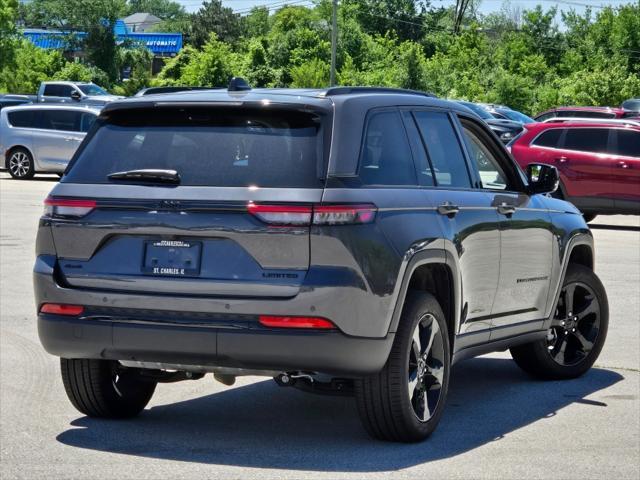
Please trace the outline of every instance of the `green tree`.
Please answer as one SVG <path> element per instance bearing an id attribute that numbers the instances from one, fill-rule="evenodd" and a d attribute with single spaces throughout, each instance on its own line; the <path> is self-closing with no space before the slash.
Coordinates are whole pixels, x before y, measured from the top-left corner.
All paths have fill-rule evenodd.
<path id="1" fill-rule="evenodd" d="M 136 13 L 149 13 L 156 16 L 161 19 L 166 20 L 179 18 L 187 15 L 183 6 L 172 0 L 127 0 L 127 14 L 130 15 Z"/>
<path id="2" fill-rule="evenodd" d="M 0 0 L 0 53 L 0 71 L 12 65 L 15 59 L 15 51 L 17 44 L 17 33 L 15 23 L 18 13 L 18 0 Z"/>
<path id="3" fill-rule="evenodd" d="M 309 61 L 293 67 L 291 68 L 292 87 L 307 88 L 321 88 L 329 86 L 329 65 L 321 60 L 317 59 L 313 59 Z"/>
<path id="4" fill-rule="evenodd" d="M 52 78 L 54 74 L 63 68 L 66 63 L 61 53 L 57 51 L 47 50 L 42 49 L 35 46 L 28 40 L 22 40 L 15 52 L 15 59 L 11 68 L 4 68 L 0 73 L 0 86 L 9 92 L 35 94 L 41 82 Z"/>
<path id="5" fill-rule="evenodd" d="M 209 39 L 204 45 L 201 51 L 196 52 L 189 58 L 189 62 L 181 68 L 181 74 L 178 80 L 180 84 L 185 85 L 221 87 L 226 86 L 231 78 L 240 70 L 240 62 L 238 56 L 233 52 L 229 46 L 218 39 L 215 33 L 211 33 Z"/>
<path id="6" fill-rule="evenodd" d="M 107 85 L 109 81 L 105 72 L 94 66 L 87 65 L 80 62 L 67 62 L 63 67 L 52 75 L 53 80 L 79 81 L 86 82 L 93 82 L 99 85 Z"/>
<path id="7" fill-rule="evenodd" d="M 232 9 L 223 6 L 221 0 L 205 0 L 201 8 L 192 16 L 192 22 L 191 43 L 198 48 L 202 47 L 209 39 L 210 33 L 215 33 L 218 39 L 223 42 L 233 42 L 239 39 L 242 29 L 240 16 L 234 13 Z"/>

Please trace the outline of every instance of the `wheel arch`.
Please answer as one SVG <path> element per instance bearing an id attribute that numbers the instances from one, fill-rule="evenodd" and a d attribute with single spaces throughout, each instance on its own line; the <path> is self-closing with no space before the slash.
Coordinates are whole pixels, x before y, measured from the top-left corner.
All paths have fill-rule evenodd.
<path id="1" fill-rule="evenodd" d="M 22 144 L 16 144 L 11 146 L 6 149 L 3 162 L 4 164 L 4 168 L 9 169 L 8 162 L 10 157 L 13 152 L 18 149 L 26 150 L 30 155 L 33 162 L 35 161 L 35 156 L 31 149 L 27 146 Z"/>
<path id="2" fill-rule="evenodd" d="M 459 320 L 459 292 L 458 277 L 452 269 L 451 263 L 447 261 L 447 252 L 438 249 L 414 255 L 408 263 L 402 282 L 394 310 L 389 332 L 396 332 L 409 289 L 426 292 L 434 296 L 442 308 L 449 331 L 448 334 L 452 353 L 456 333 L 458 329 Z"/>

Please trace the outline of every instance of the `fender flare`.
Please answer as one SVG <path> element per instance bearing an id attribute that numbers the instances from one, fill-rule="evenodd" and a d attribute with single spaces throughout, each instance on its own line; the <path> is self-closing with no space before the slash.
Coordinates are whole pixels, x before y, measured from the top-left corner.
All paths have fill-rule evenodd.
<path id="1" fill-rule="evenodd" d="M 595 266 L 594 241 L 589 229 L 585 230 L 580 230 L 573 233 L 564 246 L 564 256 L 562 256 L 560 271 L 557 281 L 555 285 L 550 285 L 550 289 L 549 293 L 551 301 L 549 307 L 548 314 L 544 321 L 543 326 L 545 330 L 549 328 L 559 301 L 560 295 L 569 264 L 570 257 L 574 249 L 579 246 L 587 246 L 591 252 L 594 266 Z M 559 246 L 562 250 L 562 245 Z"/>
<path id="2" fill-rule="evenodd" d="M 415 271 L 420 267 L 429 264 L 436 264 L 441 265 L 448 269 L 451 275 L 451 279 L 453 284 L 453 312 L 454 330 L 449 334 L 456 334 L 459 326 L 460 310 L 459 302 L 460 296 L 460 291 L 459 276 L 453 270 L 453 264 L 450 258 L 451 254 L 442 248 L 428 248 L 416 252 L 409 256 L 410 249 L 405 256 L 406 259 L 401 267 L 399 276 L 402 280 L 396 284 L 396 290 L 394 294 L 395 299 L 388 333 L 395 333 L 399 323 L 408 289 L 409 283 Z"/>

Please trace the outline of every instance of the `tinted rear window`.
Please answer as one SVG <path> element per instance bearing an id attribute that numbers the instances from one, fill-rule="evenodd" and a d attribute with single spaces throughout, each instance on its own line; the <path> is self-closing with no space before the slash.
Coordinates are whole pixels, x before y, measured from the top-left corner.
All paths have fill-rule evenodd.
<path id="1" fill-rule="evenodd" d="M 290 111 L 234 109 L 163 109 L 120 112 L 107 121 L 102 120 L 100 126 L 87 144 L 79 153 L 64 181 L 74 183 L 114 183 L 106 178 L 110 173 L 138 169 L 175 169 L 181 177 L 181 185 L 202 186 L 244 186 L 317 188 L 322 186 L 324 128 L 322 118 L 318 115 L 304 112 Z"/>
<path id="2" fill-rule="evenodd" d="M 628 130 L 617 130 L 617 145 L 613 153 L 619 155 L 634 157 L 640 158 L 640 132 Z"/>
<path id="3" fill-rule="evenodd" d="M 575 129 L 568 129 L 565 139 L 563 148 L 565 149 L 585 152 L 602 153 L 606 154 L 609 134 L 609 129 L 600 128 L 577 128 Z"/>
<path id="4" fill-rule="evenodd" d="M 531 144 L 538 146 L 551 147 L 557 147 L 562 133 L 564 129 L 558 128 L 545 131 L 536 138 Z"/>

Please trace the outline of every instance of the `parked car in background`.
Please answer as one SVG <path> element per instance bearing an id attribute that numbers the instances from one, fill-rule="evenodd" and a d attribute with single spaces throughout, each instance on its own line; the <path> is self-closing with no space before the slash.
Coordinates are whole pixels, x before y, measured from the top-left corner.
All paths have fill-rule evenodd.
<path id="1" fill-rule="evenodd" d="M 588 222 L 599 214 L 640 214 L 640 123 L 632 121 L 616 120 L 609 122 L 605 120 L 577 120 L 556 122 L 536 123 L 528 125 L 525 130 L 510 146 L 511 152 L 523 169 L 531 163 L 543 163 L 556 166 L 560 174 L 561 181 L 558 196 L 575 204 L 583 213 Z"/>
<path id="2" fill-rule="evenodd" d="M 229 386 L 241 375 L 273 376 L 279 385 L 335 394 L 353 393 L 364 428 L 376 439 L 409 442 L 422 440 L 435 429 L 445 408 L 452 364 L 466 358 L 509 347 L 518 366 L 538 378 L 573 379 L 591 368 L 605 341 L 608 321 L 607 294 L 593 270 L 593 237 L 575 206 L 546 195 L 556 189 L 559 177 L 554 166 L 532 165 L 525 177 L 484 121 L 465 107 L 420 93 L 384 88 L 341 87 L 319 90 L 273 89 L 187 92 L 166 95 L 161 103 L 132 98 L 105 106 L 99 124 L 45 202 L 45 213 L 39 224 L 34 280 L 39 336 L 46 351 L 60 358 L 62 382 L 71 403 L 86 416 L 127 419 L 143 411 L 159 382 L 200 379 L 207 373 Z"/>
<path id="3" fill-rule="evenodd" d="M 534 123 L 537 121 L 521 112 L 508 108 L 504 108 L 498 107 L 496 108 L 489 108 L 488 110 L 495 118 L 514 121 L 519 122 L 526 125 L 527 124 Z"/>
<path id="4" fill-rule="evenodd" d="M 632 98 L 623 102 L 621 106 L 622 109 L 625 110 L 625 117 L 640 117 L 640 98 Z"/>
<path id="5" fill-rule="evenodd" d="M 28 179 L 37 173 L 63 173 L 68 163 L 99 113 L 99 109 L 95 107 L 64 105 L 51 105 L 36 104 L 4 108 L 0 112 L 0 156 L 3 165 L 14 179 Z"/>
<path id="6" fill-rule="evenodd" d="M 37 98 L 38 102 L 43 103 L 77 103 L 87 105 L 94 105 L 103 106 L 107 103 L 125 97 L 112 95 L 97 85 L 90 82 L 50 81 L 41 83 L 38 91 Z"/>
<path id="7" fill-rule="evenodd" d="M 4 95 L 0 95 L 0 110 L 6 107 L 21 105 L 31 103 L 37 98 L 34 96 L 25 95 L 17 94 L 6 94 Z"/>
<path id="8" fill-rule="evenodd" d="M 629 115 L 629 112 L 622 108 L 608 107 L 558 107 L 539 114 L 534 117 L 535 121 L 542 122 L 554 117 L 562 117 L 591 118 L 610 119 L 630 117 L 635 117 L 637 114 Z"/>
<path id="9" fill-rule="evenodd" d="M 185 91 L 206 90 L 210 90 L 215 88 L 213 87 L 206 87 L 184 86 L 163 86 L 159 87 L 150 87 L 139 90 L 133 97 L 139 97 L 149 95 L 158 94 L 175 93 Z"/>
<path id="10" fill-rule="evenodd" d="M 510 120 L 498 119 L 489 113 L 486 108 L 478 104 L 472 102 L 456 100 L 456 102 L 470 109 L 487 123 L 491 129 L 500 139 L 505 144 L 507 144 L 513 140 L 523 129 L 522 123 Z"/>

